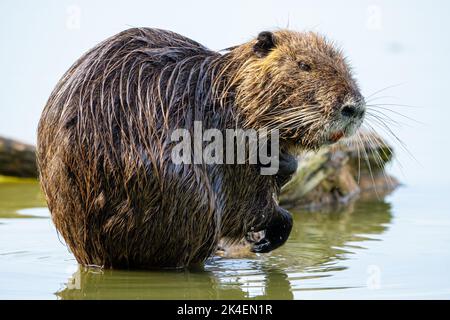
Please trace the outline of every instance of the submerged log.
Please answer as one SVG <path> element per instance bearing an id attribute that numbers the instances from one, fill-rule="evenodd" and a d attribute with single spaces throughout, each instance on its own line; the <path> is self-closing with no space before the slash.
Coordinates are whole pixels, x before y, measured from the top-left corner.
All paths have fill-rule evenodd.
<path id="1" fill-rule="evenodd" d="M 0 175 L 19 177 L 37 177 L 37 169 L 35 151 L 35 147 L 31 145 L 26 144 L 10 139 L 0 137 Z"/>
<path id="2" fill-rule="evenodd" d="M 313 210 L 328 206 L 345 205 L 362 194 L 374 193 L 379 196 L 390 192 L 398 186 L 398 181 L 386 173 L 385 166 L 393 159 L 393 149 L 381 137 L 366 133 L 362 133 L 354 140 L 324 148 L 317 152 L 308 152 L 300 156 L 298 170 L 292 180 L 283 188 L 280 198 L 280 205 L 287 208 L 297 207 Z"/>

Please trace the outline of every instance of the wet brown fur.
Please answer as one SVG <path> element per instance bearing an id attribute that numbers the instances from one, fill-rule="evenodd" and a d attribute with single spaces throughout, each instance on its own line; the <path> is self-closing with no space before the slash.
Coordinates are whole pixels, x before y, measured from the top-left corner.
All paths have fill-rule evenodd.
<path id="1" fill-rule="evenodd" d="M 43 112 L 38 131 L 38 160 L 41 182 L 54 223 L 79 263 L 121 268 L 182 267 L 203 261 L 214 252 L 221 237 L 239 241 L 248 232 L 265 224 L 276 212 L 278 206 L 275 198 L 279 190 L 272 176 L 262 176 L 254 165 L 174 165 L 170 159 L 173 143 L 169 140 L 172 130 L 179 128 L 193 129 L 194 120 L 203 121 L 203 128 L 257 128 L 280 129 L 283 145 L 286 149 L 313 148 L 323 144 L 334 125 L 335 105 L 357 89 L 341 53 L 323 38 L 313 33 L 300 33 L 284 30 L 275 32 L 276 47 L 263 57 L 256 56 L 253 48 L 257 40 L 252 40 L 223 54 L 208 49 L 196 42 L 175 33 L 157 29 L 136 28 L 127 30 L 104 41 L 84 55 L 67 71 L 52 93 Z M 301 59 L 312 66 L 311 72 L 299 72 L 298 63 Z"/>

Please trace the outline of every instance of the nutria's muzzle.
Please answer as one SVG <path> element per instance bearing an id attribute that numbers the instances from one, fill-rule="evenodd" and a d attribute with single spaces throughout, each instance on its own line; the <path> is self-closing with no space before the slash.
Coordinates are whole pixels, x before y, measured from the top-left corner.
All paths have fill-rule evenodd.
<path id="1" fill-rule="evenodd" d="M 332 131 L 329 136 L 329 142 L 332 143 L 336 142 L 342 138 L 352 136 L 357 130 L 361 126 L 364 119 L 366 110 L 364 98 L 360 95 L 347 99 L 340 107 L 335 120 L 337 123 Z"/>

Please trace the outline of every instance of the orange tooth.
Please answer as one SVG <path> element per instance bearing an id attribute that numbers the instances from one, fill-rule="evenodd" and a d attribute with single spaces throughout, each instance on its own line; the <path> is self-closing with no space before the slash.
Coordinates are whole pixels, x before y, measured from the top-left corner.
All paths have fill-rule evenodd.
<path id="1" fill-rule="evenodd" d="M 332 134 L 331 137 L 330 137 L 333 142 L 337 142 L 338 140 L 344 136 L 344 132 L 343 131 L 339 131 L 337 132 Z"/>

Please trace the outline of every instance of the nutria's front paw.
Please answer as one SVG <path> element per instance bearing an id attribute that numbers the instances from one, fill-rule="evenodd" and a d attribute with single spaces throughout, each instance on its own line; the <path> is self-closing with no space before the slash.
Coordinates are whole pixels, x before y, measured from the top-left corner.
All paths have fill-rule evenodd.
<path id="1" fill-rule="evenodd" d="M 290 180 L 293 175 L 297 171 L 298 163 L 297 157 L 294 156 L 288 153 L 281 152 L 279 156 L 279 168 L 278 172 L 276 176 L 277 183 L 280 188 Z"/>
<path id="2" fill-rule="evenodd" d="M 276 213 L 272 219 L 267 225 L 264 230 L 264 237 L 253 244 L 251 251 L 257 253 L 266 253 L 271 251 L 279 247 L 285 243 L 289 236 L 291 231 L 293 222 L 290 213 L 278 206 Z"/>

